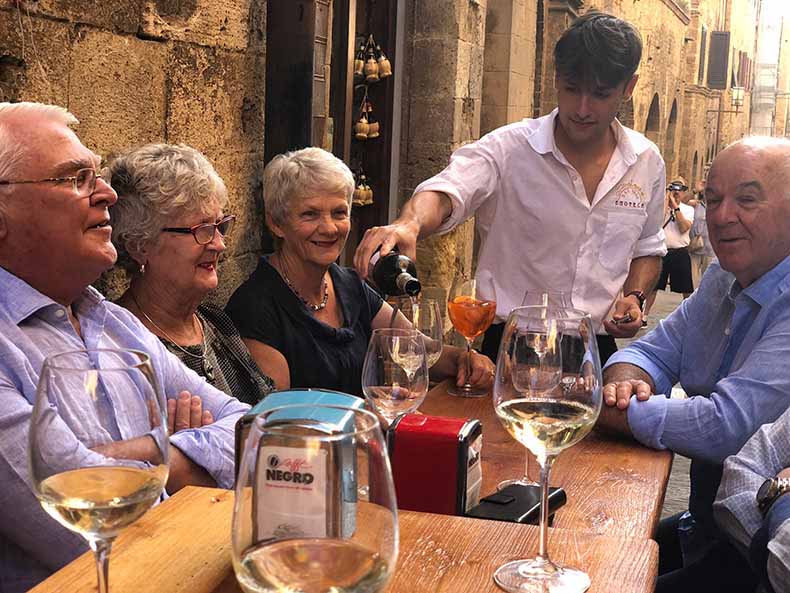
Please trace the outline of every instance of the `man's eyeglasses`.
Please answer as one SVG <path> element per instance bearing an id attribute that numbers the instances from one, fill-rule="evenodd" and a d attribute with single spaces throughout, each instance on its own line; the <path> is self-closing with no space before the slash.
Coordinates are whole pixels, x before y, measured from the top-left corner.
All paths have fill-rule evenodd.
<path id="1" fill-rule="evenodd" d="M 236 218 L 234 215 L 228 215 L 216 223 L 203 223 L 189 227 L 165 227 L 160 230 L 163 232 L 167 232 L 183 234 L 192 234 L 196 242 L 200 245 L 205 245 L 212 242 L 217 230 L 224 239 L 231 231 Z"/>
<path id="2" fill-rule="evenodd" d="M 56 183 L 71 182 L 75 193 L 80 197 L 89 197 L 94 193 L 96 184 L 97 177 L 101 177 L 109 186 L 109 177 L 106 170 L 97 171 L 91 168 L 84 168 L 78 170 L 73 176 L 53 178 L 48 178 L 36 180 L 20 180 L 16 181 L 0 180 L 0 185 L 28 184 L 39 183 Z"/>

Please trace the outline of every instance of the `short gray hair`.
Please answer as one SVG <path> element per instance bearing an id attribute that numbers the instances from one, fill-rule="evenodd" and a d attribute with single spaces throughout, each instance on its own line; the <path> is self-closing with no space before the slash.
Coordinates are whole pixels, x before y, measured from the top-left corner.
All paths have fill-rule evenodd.
<path id="1" fill-rule="evenodd" d="M 353 174 L 344 162 L 328 151 L 315 147 L 309 147 L 299 150 L 285 153 L 274 157 L 265 167 L 263 177 L 263 194 L 265 210 L 275 224 L 281 225 L 286 222 L 293 200 L 318 195 L 343 195 L 350 206 L 355 186 Z"/>
<path id="2" fill-rule="evenodd" d="M 73 126 L 79 123 L 78 119 L 63 107 L 33 102 L 20 102 L 16 103 L 0 102 L 0 179 L 6 179 L 14 169 L 17 169 L 28 155 L 27 145 L 24 141 L 24 130 L 12 124 L 20 118 L 27 118 L 32 119 L 37 117 L 43 120 L 49 120 L 68 126 Z"/>
<path id="3" fill-rule="evenodd" d="M 139 264 L 131 257 L 131 253 L 140 251 L 153 243 L 173 216 L 183 213 L 210 214 L 210 209 L 215 206 L 225 208 L 228 202 L 225 184 L 207 158 L 194 148 L 181 144 L 148 144 L 112 157 L 108 164 L 111 185 L 118 195 L 118 202 L 110 208 L 113 241 L 119 254 L 118 264 L 132 272 L 139 270 Z"/>

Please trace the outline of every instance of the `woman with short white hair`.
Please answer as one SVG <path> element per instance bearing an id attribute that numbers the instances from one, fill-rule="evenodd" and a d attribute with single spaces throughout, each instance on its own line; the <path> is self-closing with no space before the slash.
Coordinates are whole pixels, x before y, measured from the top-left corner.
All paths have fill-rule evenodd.
<path id="1" fill-rule="evenodd" d="M 275 239 L 275 253 L 262 257 L 256 270 L 235 292 L 225 310 L 237 326 L 253 357 L 280 389 L 292 387 L 321 387 L 361 396 L 361 372 L 367 345 L 373 329 L 389 326 L 393 310 L 379 295 L 359 278 L 353 269 L 340 267 L 335 263 L 344 248 L 350 229 L 351 200 L 354 189 L 354 178 L 345 163 L 327 151 L 312 147 L 276 156 L 264 169 L 264 202 L 267 225 Z M 430 372 L 434 378 L 457 376 L 460 385 L 465 379 L 465 352 L 460 349 L 447 346 Z M 487 357 L 473 353 L 470 382 L 487 388 L 493 380 L 493 365 Z M 408 321 L 399 312 L 394 325 L 408 325 Z"/>
<path id="2" fill-rule="evenodd" d="M 108 173 L 119 198 L 110 211 L 113 241 L 119 254 L 118 263 L 131 273 L 131 284 L 118 302 L 132 312 L 186 365 L 216 387 L 246 403 L 254 404 L 273 389 L 273 381 L 261 371 L 251 357 L 233 324 L 221 309 L 204 301 L 209 292 L 218 286 L 217 265 L 219 256 L 226 248 L 225 242 L 236 217 L 226 214 L 228 199 L 225 185 L 208 160 L 198 151 L 185 145 L 149 144 L 124 153 L 110 160 Z"/>

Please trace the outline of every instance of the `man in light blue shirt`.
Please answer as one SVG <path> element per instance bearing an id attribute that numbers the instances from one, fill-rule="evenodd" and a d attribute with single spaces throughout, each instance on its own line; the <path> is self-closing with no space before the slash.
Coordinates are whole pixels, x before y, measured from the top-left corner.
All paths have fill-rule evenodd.
<path id="1" fill-rule="evenodd" d="M 114 264 L 116 255 L 110 239 L 108 207 L 118 199 L 113 189 L 95 173 L 101 159 L 82 144 L 70 128 L 77 119 L 59 107 L 28 103 L 0 104 L 0 401 L 0 593 L 24 592 L 87 549 L 84 539 L 60 526 L 43 511 L 31 489 L 27 454 L 28 430 L 39 374 L 45 357 L 66 350 L 105 348 L 135 348 L 148 353 L 167 397 L 173 399 L 181 430 L 171 435 L 169 493 L 189 484 L 233 487 L 233 439 L 235 422 L 249 407 L 215 389 L 181 364 L 129 311 L 108 302 L 89 285 Z M 141 450 L 136 458 L 146 461 L 147 452 Z M 64 445 L 75 437 L 64 433 Z"/>
<path id="2" fill-rule="evenodd" d="M 656 537 L 660 547 L 658 591 L 747 591 L 754 588 L 756 579 L 735 549 L 730 546 L 713 521 L 712 508 L 725 458 L 738 452 L 759 427 L 778 418 L 790 405 L 790 199 L 785 195 L 790 182 L 790 140 L 751 137 L 731 145 L 717 156 L 710 171 L 706 187 L 708 236 L 720 262 L 711 264 L 698 290 L 651 333 L 611 358 L 604 372 L 606 405 L 598 423 L 657 449 L 670 449 L 692 459 L 689 513 L 663 520 Z M 690 398 L 668 399 L 673 384 L 680 383 Z"/>

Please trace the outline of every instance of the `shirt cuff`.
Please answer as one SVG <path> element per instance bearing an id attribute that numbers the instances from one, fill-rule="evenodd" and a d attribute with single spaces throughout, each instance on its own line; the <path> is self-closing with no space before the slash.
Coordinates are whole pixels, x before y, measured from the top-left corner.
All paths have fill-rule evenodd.
<path id="1" fill-rule="evenodd" d="M 412 194 L 415 195 L 420 192 L 429 191 L 443 193 L 448 196 L 451 202 L 452 210 L 450 216 L 446 218 L 433 234 L 437 235 L 446 234 L 464 221 L 466 217 L 466 212 L 465 205 L 458 192 L 455 186 L 446 181 L 434 179 L 428 179 L 417 186 Z"/>
<path id="2" fill-rule="evenodd" d="M 668 398 L 663 395 L 655 395 L 644 401 L 638 401 L 635 395 L 630 399 L 627 411 L 627 417 L 630 429 L 635 439 L 642 444 L 651 448 L 662 450 L 667 448 L 662 439 L 666 418 Z"/>
<path id="3" fill-rule="evenodd" d="M 233 441 L 233 435 L 227 436 L 224 430 L 219 434 L 212 434 L 222 427 L 211 425 L 196 429 L 182 430 L 170 437 L 171 444 L 176 447 L 195 464 L 205 469 L 217 483 L 219 487 L 229 489 L 234 486 L 234 457 L 232 447 L 225 446 Z"/>
<path id="4" fill-rule="evenodd" d="M 665 236 L 663 230 L 659 230 L 657 234 L 639 239 L 636 244 L 632 257 L 632 259 L 648 256 L 658 256 L 663 257 L 667 252 L 665 241 Z"/>

